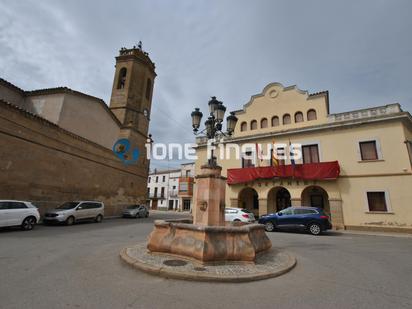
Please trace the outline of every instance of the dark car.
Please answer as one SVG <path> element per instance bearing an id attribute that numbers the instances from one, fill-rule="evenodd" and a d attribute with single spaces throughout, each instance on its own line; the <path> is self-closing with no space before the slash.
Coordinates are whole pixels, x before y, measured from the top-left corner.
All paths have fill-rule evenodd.
<path id="1" fill-rule="evenodd" d="M 132 218 L 148 217 L 149 215 L 149 211 L 145 205 L 132 205 L 123 210 L 122 215 L 124 217 L 134 217 Z"/>
<path id="2" fill-rule="evenodd" d="M 290 207 L 275 213 L 261 216 L 258 222 L 265 225 L 265 231 L 271 232 L 277 229 L 294 229 L 305 230 L 314 235 L 318 235 L 327 230 L 333 228 L 329 217 L 321 208 L 309 207 Z"/>

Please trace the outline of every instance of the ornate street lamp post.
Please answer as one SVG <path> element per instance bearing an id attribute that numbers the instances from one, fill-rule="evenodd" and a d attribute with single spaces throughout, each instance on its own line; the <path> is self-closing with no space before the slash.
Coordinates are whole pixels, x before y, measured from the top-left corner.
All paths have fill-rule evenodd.
<path id="1" fill-rule="evenodd" d="M 205 132 L 208 139 L 214 139 L 220 135 L 227 136 L 231 136 L 233 133 L 238 119 L 232 111 L 226 119 L 227 123 L 227 130 L 225 134 L 222 130 L 222 123 L 224 119 L 224 115 L 226 111 L 226 108 L 221 101 L 218 101 L 214 95 L 208 103 L 209 109 L 209 116 L 205 122 L 205 129 L 199 132 L 200 125 L 203 114 L 199 108 L 195 108 L 195 110 L 191 113 L 193 130 L 194 134 L 197 135 Z M 212 149 L 211 157 L 208 161 L 208 166 L 213 168 L 217 166 L 216 158 L 214 155 Z"/>

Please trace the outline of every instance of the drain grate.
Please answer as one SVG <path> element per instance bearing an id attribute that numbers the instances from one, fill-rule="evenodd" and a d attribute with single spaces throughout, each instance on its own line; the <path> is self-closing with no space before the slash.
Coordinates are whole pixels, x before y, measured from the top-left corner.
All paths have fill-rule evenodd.
<path id="1" fill-rule="evenodd" d="M 170 266 L 183 266 L 187 265 L 187 262 L 182 260 L 179 260 L 174 259 L 170 260 L 166 260 L 162 263 L 165 265 Z"/>

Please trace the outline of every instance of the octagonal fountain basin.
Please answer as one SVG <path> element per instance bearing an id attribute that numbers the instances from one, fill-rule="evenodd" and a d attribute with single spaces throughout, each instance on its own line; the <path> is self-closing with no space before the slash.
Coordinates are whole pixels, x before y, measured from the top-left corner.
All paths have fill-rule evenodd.
<path id="1" fill-rule="evenodd" d="M 250 224 L 240 225 L 228 224 L 224 226 L 212 226 L 194 225 L 191 220 L 184 219 L 182 220 L 156 220 L 154 229 L 149 236 L 147 247 L 151 253 L 160 253 L 171 254 L 193 259 L 203 263 L 216 263 L 228 261 L 250 262 L 254 262 L 258 254 L 271 248 L 271 242 L 265 233 L 264 226 L 260 224 Z"/>

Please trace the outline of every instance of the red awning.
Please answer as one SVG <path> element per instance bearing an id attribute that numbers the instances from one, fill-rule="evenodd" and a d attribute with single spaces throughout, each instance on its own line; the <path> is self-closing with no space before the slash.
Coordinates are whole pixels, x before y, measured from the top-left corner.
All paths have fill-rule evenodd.
<path id="1" fill-rule="evenodd" d="M 338 161 L 334 161 L 332 162 L 327 162 L 291 165 L 283 165 L 276 167 L 254 167 L 244 168 L 228 169 L 227 182 L 229 185 L 234 184 L 244 183 L 260 179 L 283 178 L 291 178 L 305 180 L 321 180 L 336 179 L 340 173 L 340 169 Z"/>

